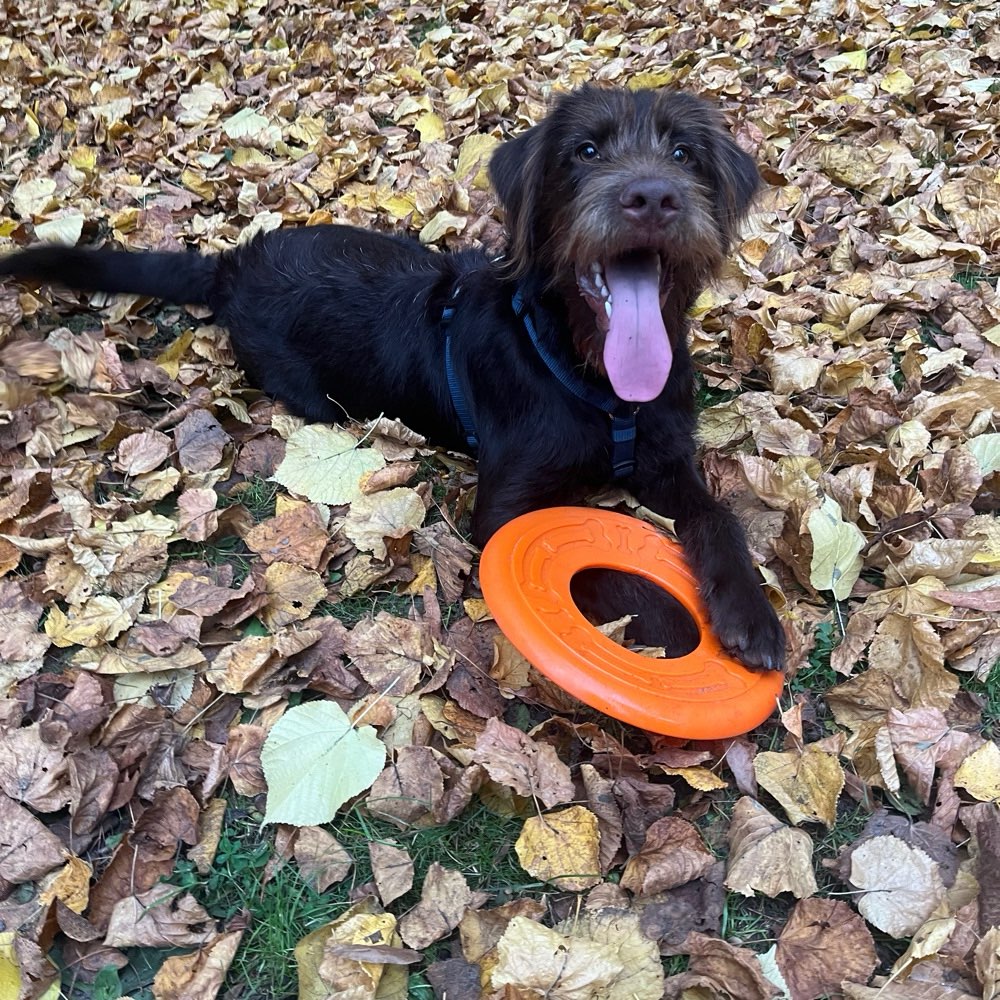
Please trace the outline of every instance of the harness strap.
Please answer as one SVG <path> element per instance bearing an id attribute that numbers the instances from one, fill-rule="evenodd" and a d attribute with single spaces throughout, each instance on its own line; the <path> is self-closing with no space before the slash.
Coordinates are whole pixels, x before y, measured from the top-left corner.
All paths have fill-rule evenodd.
<path id="1" fill-rule="evenodd" d="M 620 399 L 611 392 L 583 381 L 557 357 L 550 352 L 539 336 L 532 317 L 525 305 L 522 292 L 519 287 L 513 297 L 512 303 L 516 314 L 521 318 L 540 357 L 557 380 L 576 397 L 589 404 L 608 413 L 611 420 L 612 453 L 611 458 L 613 477 L 617 479 L 625 478 L 633 473 L 635 465 L 636 416 L 637 408 Z"/>
<path id="2" fill-rule="evenodd" d="M 477 452 L 479 444 L 475 431 L 475 424 L 465 396 L 463 392 L 453 363 L 451 345 L 451 322 L 455 313 L 455 303 L 461 287 L 457 284 L 448 303 L 442 311 L 441 323 L 445 330 L 445 367 L 447 383 L 453 406 L 458 416 L 466 437 L 466 442 L 473 456 Z"/>
<path id="3" fill-rule="evenodd" d="M 636 416 L 637 408 L 619 399 L 614 393 L 584 382 L 546 347 L 539 336 L 533 318 L 525 305 L 522 292 L 519 287 L 513 296 L 512 303 L 515 313 L 523 323 L 539 356 L 551 373 L 561 385 L 579 399 L 607 413 L 611 421 L 611 464 L 614 479 L 622 479 L 632 475 L 635 467 Z M 479 445 L 472 413 L 453 364 L 451 342 L 451 325 L 456 309 L 455 305 L 461 286 L 457 285 L 442 312 L 440 321 L 445 331 L 445 373 L 451 401 L 462 426 L 471 454 L 475 455 Z"/>

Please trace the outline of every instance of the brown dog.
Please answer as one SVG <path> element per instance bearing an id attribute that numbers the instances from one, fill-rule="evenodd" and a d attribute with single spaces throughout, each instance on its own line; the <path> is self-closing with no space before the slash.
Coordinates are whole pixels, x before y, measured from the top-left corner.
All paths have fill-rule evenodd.
<path id="1" fill-rule="evenodd" d="M 731 139 L 718 112 L 694 97 L 663 91 L 631 91 L 588 86 L 560 98 L 545 121 L 497 149 L 490 173 L 506 215 L 510 236 L 505 256 L 497 261 L 478 251 L 439 255 L 406 240 L 342 226 L 277 230 L 220 256 L 36 248 L 0 259 L 0 272 L 106 291 L 128 291 L 210 306 L 230 332 L 237 357 L 254 383 L 313 421 L 395 415 L 442 446 L 478 451 L 480 481 L 473 523 L 474 540 L 481 546 L 501 524 L 531 509 L 574 501 L 615 477 L 648 507 L 674 519 L 721 642 L 751 666 L 778 670 L 784 664 L 784 636 L 753 568 L 739 523 L 707 493 L 694 464 L 693 376 L 686 344 L 686 309 L 720 265 L 759 183 L 755 164 Z M 574 597 L 586 613 L 600 620 L 631 612 L 635 637 L 682 651 L 694 642 L 693 623 L 664 592 L 639 577 L 592 569 L 574 579 Z"/>

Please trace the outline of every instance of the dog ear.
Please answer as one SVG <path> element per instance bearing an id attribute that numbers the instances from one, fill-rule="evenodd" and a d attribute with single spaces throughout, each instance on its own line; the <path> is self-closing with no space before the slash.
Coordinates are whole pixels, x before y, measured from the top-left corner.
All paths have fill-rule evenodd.
<path id="1" fill-rule="evenodd" d="M 509 235 L 506 266 L 514 277 L 524 276 L 534 258 L 537 240 L 535 231 L 536 207 L 543 182 L 544 164 L 542 133 L 543 126 L 539 125 L 531 128 L 514 139 L 502 143 L 492 155 L 489 166 L 489 177 L 505 214 L 505 224 Z"/>
<path id="2" fill-rule="evenodd" d="M 751 206 L 753 200 L 761 185 L 760 175 L 755 160 L 740 148 L 726 133 L 716 144 L 714 167 L 716 172 L 719 193 L 726 212 L 725 224 L 726 236 L 731 237 Z"/>

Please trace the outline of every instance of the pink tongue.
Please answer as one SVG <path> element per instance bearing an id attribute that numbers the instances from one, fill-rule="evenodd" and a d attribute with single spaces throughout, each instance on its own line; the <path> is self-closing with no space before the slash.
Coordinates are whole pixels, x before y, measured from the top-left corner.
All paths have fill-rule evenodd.
<path id="1" fill-rule="evenodd" d="M 659 265 L 656 253 L 634 253 L 627 256 L 607 261 L 605 265 L 605 278 L 612 297 L 612 310 L 603 353 L 604 366 L 616 395 L 623 400 L 641 402 L 652 400 L 661 393 L 666 383 L 672 363 L 672 350 L 660 310 Z"/>

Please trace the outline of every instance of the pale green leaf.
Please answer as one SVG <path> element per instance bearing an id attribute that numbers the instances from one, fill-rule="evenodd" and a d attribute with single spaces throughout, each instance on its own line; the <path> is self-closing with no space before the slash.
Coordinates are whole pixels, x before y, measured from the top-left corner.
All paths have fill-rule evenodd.
<path id="1" fill-rule="evenodd" d="M 967 446 L 979 464 L 982 475 L 986 477 L 1000 470 L 1000 433 L 987 433 L 976 436 L 967 442 Z"/>
<path id="2" fill-rule="evenodd" d="M 356 439 L 343 429 L 326 425 L 312 424 L 299 428 L 288 437 L 285 456 L 272 478 L 297 494 L 313 501 L 336 505 L 349 504 L 363 496 L 359 483 L 363 476 L 385 466 L 385 459 L 372 449 L 359 447 Z"/>
<path id="3" fill-rule="evenodd" d="M 261 751 L 261 760 L 268 790 L 264 823 L 286 823 L 297 826 L 319 825 L 330 821 L 345 802 L 370 787 L 381 772 L 385 763 L 386 749 L 371 725 L 354 728 L 342 709 L 333 702 L 315 701 L 290 708 L 272 727 Z"/>
<path id="4" fill-rule="evenodd" d="M 841 508 L 833 498 L 826 496 L 821 506 L 810 514 L 808 520 L 808 529 L 813 541 L 813 552 L 810 570 L 810 582 L 817 590 L 831 590 L 838 601 L 847 598 L 860 574 L 863 562 L 859 554 L 865 543 L 864 535 L 856 525 L 843 520 Z"/>
<path id="5" fill-rule="evenodd" d="M 75 246 L 81 237 L 84 220 L 83 214 L 78 212 L 69 212 L 54 219 L 35 225 L 35 235 L 38 240 L 43 243 L 68 246 Z"/>

